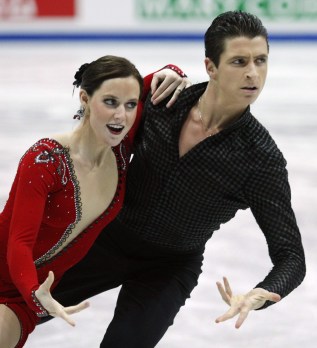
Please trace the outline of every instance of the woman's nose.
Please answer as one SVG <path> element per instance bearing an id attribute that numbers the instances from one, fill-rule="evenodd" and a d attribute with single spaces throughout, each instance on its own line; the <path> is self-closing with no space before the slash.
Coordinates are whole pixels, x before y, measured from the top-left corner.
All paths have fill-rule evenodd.
<path id="1" fill-rule="evenodd" d="M 121 120 L 122 119 L 125 117 L 125 110 L 124 105 L 119 105 L 116 109 L 115 111 L 114 118 L 117 119 Z"/>

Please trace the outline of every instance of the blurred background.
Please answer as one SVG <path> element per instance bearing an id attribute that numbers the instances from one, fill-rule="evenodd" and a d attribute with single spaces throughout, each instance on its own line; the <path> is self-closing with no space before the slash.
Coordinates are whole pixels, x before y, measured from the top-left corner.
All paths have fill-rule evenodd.
<path id="1" fill-rule="evenodd" d="M 317 233 L 317 158 L 317 1 L 311 0 L 116 0 L 0 0 L 0 211 L 5 204 L 20 157 L 35 142 L 40 138 L 71 129 L 76 124 L 72 117 L 79 105 L 77 89 L 73 94 L 73 76 L 80 65 L 107 54 L 124 56 L 134 62 L 143 75 L 156 70 L 169 63 L 178 64 L 187 74 L 193 83 L 205 81 L 203 35 L 214 17 L 227 10 L 241 9 L 258 15 L 267 27 L 270 37 L 269 71 L 266 85 L 260 97 L 251 109 L 253 113 L 271 133 L 288 162 L 289 179 L 292 189 L 292 203 L 302 235 L 307 261 L 307 275 L 301 286 L 279 303 L 265 310 L 252 312 L 241 329 L 235 330 L 233 321 L 215 325 L 214 320 L 227 309 L 217 291 L 215 283 L 225 275 L 230 279 L 235 294 L 247 292 L 266 276 L 272 266 L 268 254 L 265 240 L 250 211 L 239 212 L 234 219 L 217 231 L 207 244 L 203 273 L 196 288 L 162 341 L 158 344 L 158 348 L 282 348 L 313 348 L 317 339 L 317 296 Z M 26 344 L 27 348 L 53 347 L 70 348 L 98 347 L 113 314 L 118 288 L 91 299 L 91 308 L 75 316 L 77 326 L 73 329 L 61 320 L 56 319 L 37 328 Z"/>

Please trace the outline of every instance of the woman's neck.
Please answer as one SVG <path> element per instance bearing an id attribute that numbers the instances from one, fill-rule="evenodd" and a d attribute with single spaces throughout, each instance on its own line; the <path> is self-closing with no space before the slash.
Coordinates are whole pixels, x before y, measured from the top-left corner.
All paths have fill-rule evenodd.
<path id="1" fill-rule="evenodd" d="M 73 160 L 79 163 L 88 170 L 91 170 L 99 168 L 105 164 L 108 157 L 112 152 L 111 146 L 103 143 L 98 142 L 95 135 L 92 130 L 88 127 L 81 125 L 80 127 L 69 133 L 62 134 L 54 136 L 53 138 L 60 142 L 63 146 L 67 146 L 70 150 L 70 154 Z"/>

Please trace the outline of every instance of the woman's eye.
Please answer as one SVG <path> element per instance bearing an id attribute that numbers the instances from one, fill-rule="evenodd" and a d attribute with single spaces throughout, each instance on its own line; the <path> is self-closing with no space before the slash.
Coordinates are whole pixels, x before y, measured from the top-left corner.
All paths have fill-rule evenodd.
<path id="1" fill-rule="evenodd" d="M 106 99 L 105 98 L 104 103 L 111 106 L 115 106 L 117 103 L 115 99 L 108 98 L 110 99 Z"/>
<path id="2" fill-rule="evenodd" d="M 127 106 L 129 109 L 134 109 L 137 105 L 137 103 L 135 102 L 129 102 L 128 101 Z"/>

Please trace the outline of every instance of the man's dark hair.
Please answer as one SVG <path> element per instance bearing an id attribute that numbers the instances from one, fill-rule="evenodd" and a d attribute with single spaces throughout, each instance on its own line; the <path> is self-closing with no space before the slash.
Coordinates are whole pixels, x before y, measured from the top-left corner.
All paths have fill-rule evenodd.
<path id="1" fill-rule="evenodd" d="M 243 36 L 250 38 L 261 36 L 266 40 L 268 48 L 269 48 L 267 31 L 258 17 L 250 13 L 239 11 L 228 11 L 217 16 L 205 33 L 205 56 L 209 58 L 218 67 L 220 59 L 220 56 L 223 52 L 225 48 L 225 40 L 228 39 Z"/>

